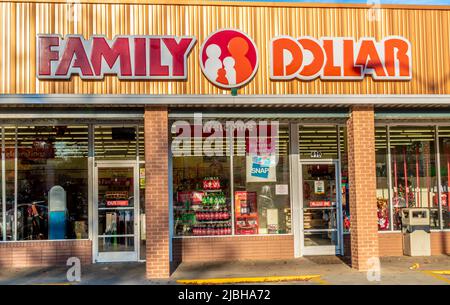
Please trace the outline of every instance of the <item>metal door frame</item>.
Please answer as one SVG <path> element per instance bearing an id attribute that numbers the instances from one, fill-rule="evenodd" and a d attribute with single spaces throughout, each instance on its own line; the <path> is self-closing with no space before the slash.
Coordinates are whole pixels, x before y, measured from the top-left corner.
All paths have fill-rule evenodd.
<path id="1" fill-rule="evenodd" d="M 341 186 L 340 177 L 340 171 L 339 160 L 331 159 L 302 159 L 299 163 L 299 200 L 300 222 L 300 246 L 301 256 L 308 255 L 333 255 L 342 254 L 343 241 L 342 218 Z M 321 246 L 305 247 L 304 240 L 304 224 L 303 185 L 304 178 L 303 175 L 303 165 L 335 165 L 336 200 L 336 228 L 337 244 L 334 246 Z"/>
<path id="2" fill-rule="evenodd" d="M 134 160 L 112 160 L 108 161 L 95 161 L 94 168 L 93 191 L 93 222 L 92 220 L 93 226 L 92 236 L 93 244 L 93 262 L 117 262 L 138 261 L 140 250 L 140 242 L 139 238 L 140 234 L 139 217 L 140 216 L 139 211 L 139 164 Z M 118 168 L 116 167 L 125 168 L 133 168 L 134 190 L 134 243 L 135 247 L 133 252 L 129 251 L 119 252 L 109 252 L 99 253 L 98 250 L 98 175 L 98 168 Z"/>

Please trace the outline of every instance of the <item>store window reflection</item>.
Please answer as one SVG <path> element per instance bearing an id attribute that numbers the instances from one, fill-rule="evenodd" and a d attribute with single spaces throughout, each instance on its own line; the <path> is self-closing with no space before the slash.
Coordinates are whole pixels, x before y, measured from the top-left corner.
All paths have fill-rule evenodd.
<path id="1" fill-rule="evenodd" d="M 430 208 L 431 228 L 439 228 L 439 213 L 437 195 L 437 184 L 435 158 L 435 134 L 434 127 L 418 126 L 411 127 L 407 126 L 397 126 L 390 128 L 391 163 L 392 173 L 392 182 L 393 192 L 392 196 L 393 204 L 393 228 L 397 230 L 401 229 L 401 209 L 407 207 L 423 207 Z"/>
<path id="2" fill-rule="evenodd" d="M 0 159 L 0 241 L 2 241 L 6 240 L 6 233 L 5 229 L 6 225 L 6 220 L 4 216 L 3 201 L 3 188 L 1 187 L 3 184 L 3 161 L 2 163 Z M 3 159 L 4 152 L 3 145 L 1 144 L 1 140 L 3 137 L 4 129 L 2 126 L 0 129 L 0 139 L 1 151 L 2 159 Z"/>
<path id="3" fill-rule="evenodd" d="M 88 126 L 18 126 L 17 131 L 17 151 L 13 150 L 10 144 L 7 161 L 12 162 L 17 155 L 17 240 L 68 239 L 79 239 L 88 237 L 88 167 L 87 163 L 88 151 Z M 9 170 L 8 184 L 11 184 L 11 194 L 14 188 L 13 170 Z M 10 169 L 15 168 L 11 163 Z"/>
<path id="4" fill-rule="evenodd" d="M 191 121 L 178 121 L 171 124 L 172 132 L 171 141 L 173 177 L 173 198 L 174 236 L 195 236 L 228 235 L 232 234 L 230 184 L 230 158 L 224 130 L 219 125 L 214 128 L 202 132 L 202 126 L 198 126 L 200 132 L 194 136 L 195 127 Z M 213 133 L 219 133 L 218 138 L 214 137 Z"/>
<path id="5" fill-rule="evenodd" d="M 267 125 L 255 124 L 256 132 L 251 131 L 251 124 L 242 136 L 235 136 L 233 155 L 235 231 L 235 235 L 256 234 L 276 234 L 291 233 L 291 221 L 289 171 L 289 126 L 274 124 L 268 122 Z M 251 142 L 252 142 L 256 144 L 252 149 Z M 261 149 L 263 145 L 265 149 Z"/>
<path id="6" fill-rule="evenodd" d="M 136 143 L 137 137 L 136 132 L 137 132 L 135 124 L 128 126 L 95 126 L 95 158 L 99 160 L 135 160 L 137 155 L 137 147 Z M 140 138 L 143 139 L 143 130 Z M 143 153 L 143 144 L 141 153 Z M 142 159 L 144 157 L 140 154 Z"/>
<path id="7" fill-rule="evenodd" d="M 15 211 L 15 169 L 14 171 L 15 164 L 15 160 L 14 156 L 15 154 L 16 132 L 16 127 L 5 127 L 5 135 L 4 139 L 5 147 L 5 195 L 6 199 L 5 220 L 5 224 L 6 240 L 14 240 L 16 235 L 15 234 L 15 219 L 17 214 Z"/>
<path id="8" fill-rule="evenodd" d="M 348 171 L 348 163 L 347 140 L 347 130 L 345 126 L 340 126 L 339 129 L 340 152 L 341 184 L 341 197 L 342 209 L 343 225 L 343 229 L 344 233 L 348 233 L 350 230 L 350 217 L 349 194 Z"/>
<path id="9" fill-rule="evenodd" d="M 376 186 L 377 208 L 378 229 L 381 231 L 390 229 L 390 217 L 389 198 L 388 175 L 387 160 L 388 156 L 387 133 L 387 127 L 383 126 L 375 127 L 375 146 L 376 168 Z"/>
<path id="10" fill-rule="evenodd" d="M 328 126 L 301 126 L 299 134 L 299 150 L 301 159 L 338 159 L 338 136 L 337 129 L 335 125 L 330 125 Z"/>
<path id="11" fill-rule="evenodd" d="M 446 126 L 447 127 L 439 127 L 439 151 L 440 155 L 441 187 L 441 199 L 442 211 L 443 229 L 450 229 L 450 207 L 449 203 L 450 193 L 450 127 Z"/>

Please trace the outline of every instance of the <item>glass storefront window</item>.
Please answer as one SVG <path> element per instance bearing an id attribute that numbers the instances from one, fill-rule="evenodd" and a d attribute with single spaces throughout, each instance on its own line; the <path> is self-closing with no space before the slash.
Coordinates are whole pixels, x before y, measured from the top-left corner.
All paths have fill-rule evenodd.
<path id="1" fill-rule="evenodd" d="M 136 182 L 134 179 L 134 171 L 133 167 L 98 167 L 98 240 L 99 252 L 111 252 L 134 251 L 135 218 L 134 207 L 135 203 L 134 188 Z"/>
<path id="2" fill-rule="evenodd" d="M 441 184 L 441 197 L 442 213 L 443 229 L 450 229 L 450 207 L 449 203 L 450 193 L 450 127 L 447 126 L 443 127 L 439 127 L 439 148 L 440 162 Z"/>
<path id="3" fill-rule="evenodd" d="M 2 202 L 0 206 L 0 240 L 47 240 L 70 239 L 88 239 L 88 165 L 89 143 L 89 127 L 85 125 L 43 125 L 41 126 L 4 126 L 1 141 L 2 147 L 3 161 L 0 166 L 2 187 L 0 191 Z M 95 127 L 95 158 L 102 160 L 129 159 L 136 160 L 137 154 L 137 148 L 136 125 L 123 126 L 117 125 Z M 139 141 L 142 146 L 140 150 L 143 160 L 143 130 L 140 126 Z"/>
<path id="4" fill-rule="evenodd" d="M 376 189 L 377 207 L 378 229 L 381 230 L 390 230 L 390 219 L 389 196 L 388 175 L 387 160 L 388 156 L 387 133 L 387 128 L 384 126 L 377 126 L 375 129 L 375 147 L 376 169 Z"/>
<path id="5" fill-rule="evenodd" d="M 5 213 L 6 227 L 5 229 L 6 233 L 6 240 L 15 240 L 15 220 L 16 214 L 18 218 L 18 216 L 15 211 L 15 158 L 16 128 L 14 127 L 5 127 L 5 181 L 6 209 Z"/>
<path id="6" fill-rule="evenodd" d="M 145 176 L 145 164 L 141 163 L 139 166 L 139 198 L 140 204 L 139 202 L 140 232 L 140 252 L 139 256 L 141 260 L 146 260 L 146 233 L 145 210 L 145 181 L 146 183 Z"/>
<path id="7" fill-rule="evenodd" d="M 6 160 L 12 163 L 17 155 L 17 240 L 75 239 L 88 238 L 88 126 L 63 126 L 17 126 L 17 149 L 7 145 L 10 157 Z M 12 190 L 14 190 L 14 166 L 12 165 L 7 178 Z M 10 197 L 14 203 L 14 196 Z M 14 208 L 11 214 L 14 215 Z"/>
<path id="8" fill-rule="evenodd" d="M 222 129 L 217 128 L 216 132 L 220 134 L 214 142 L 213 130 L 202 132 L 202 126 L 196 127 L 190 122 L 184 121 L 171 124 L 172 128 L 171 139 L 173 186 L 173 202 L 174 236 L 198 236 L 221 235 L 230 235 L 232 230 L 231 216 L 230 163 L 229 149 Z M 200 128 L 199 135 L 194 132 L 195 128 Z"/>
<path id="9" fill-rule="evenodd" d="M 3 186 L 3 163 L 1 160 L 3 160 L 2 156 L 0 160 L 0 241 L 4 241 L 6 238 L 6 233 L 5 229 L 6 225 L 6 220 L 4 216 L 3 201 L 3 189 L 2 184 Z M 2 141 L 4 129 L 3 127 L 0 127 L 0 141 L 1 157 L 2 155 L 3 157 L 4 151 Z"/>
<path id="10" fill-rule="evenodd" d="M 144 134 L 144 130 L 143 126 L 139 126 L 138 136 L 139 146 L 139 159 L 140 161 L 144 161 L 145 159 L 145 149 Z"/>
<path id="11" fill-rule="evenodd" d="M 348 164 L 347 141 L 347 129 L 343 126 L 339 126 L 340 153 L 340 157 L 341 179 L 341 194 L 343 225 L 343 231 L 347 234 L 350 230 L 350 217 L 349 194 L 348 171 Z"/>
<path id="12" fill-rule="evenodd" d="M 329 126 L 301 126 L 299 133 L 299 153 L 301 159 L 338 159 L 338 136 L 337 129 L 335 125 L 331 125 Z"/>
<path id="13" fill-rule="evenodd" d="M 439 213 L 437 195 L 437 182 L 435 158 L 435 131 L 434 127 L 420 126 L 397 126 L 391 127 L 389 132 L 391 152 L 392 191 L 393 213 L 393 227 L 395 231 L 401 229 L 401 209 L 407 207 L 424 207 L 430 209 L 431 224 L 431 228 L 439 228 Z"/>
<path id="14" fill-rule="evenodd" d="M 136 125 L 122 126 L 115 126 L 95 126 L 95 158 L 101 160 L 135 160 L 137 155 L 136 148 L 137 150 L 136 142 L 137 138 L 136 133 Z"/>
<path id="15" fill-rule="evenodd" d="M 319 163 L 307 164 L 302 164 L 302 175 L 303 181 L 302 185 L 303 217 L 303 225 L 305 234 L 304 241 L 306 246 L 314 246 L 333 245 L 337 244 L 337 202 L 336 163 Z"/>
<path id="16" fill-rule="evenodd" d="M 187 121 L 172 122 L 172 155 L 174 236 L 242 235 L 255 234 L 282 234 L 291 232 L 291 222 L 289 172 L 289 126 L 279 126 L 277 121 L 275 130 L 269 122 L 209 121 L 200 126 Z"/>
<path id="17" fill-rule="evenodd" d="M 235 235 L 253 234 L 276 234 L 291 233 L 290 183 L 289 170 L 289 127 L 267 124 L 267 126 L 255 125 L 257 132 L 247 131 L 247 134 L 236 137 L 235 142 L 233 160 L 234 190 Z M 249 143 L 252 141 L 252 137 L 256 137 L 254 143 L 259 145 L 252 150 Z M 265 145 L 266 149 L 260 151 L 261 145 Z M 268 131 L 261 131 L 264 127 Z M 265 132 L 265 136 L 261 135 Z"/>

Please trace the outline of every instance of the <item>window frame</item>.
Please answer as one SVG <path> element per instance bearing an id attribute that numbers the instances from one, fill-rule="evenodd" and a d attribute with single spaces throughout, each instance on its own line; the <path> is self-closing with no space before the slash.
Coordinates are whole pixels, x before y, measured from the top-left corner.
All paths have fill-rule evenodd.
<path id="1" fill-rule="evenodd" d="M 393 209 L 392 186 L 392 165 L 391 146 L 390 127 L 410 127 L 419 126 L 423 127 L 426 126 L 432 128 L 434 132 L 435 165 L 436 169 L 436 178 L 438 202 L 439 214 L 439 228 L 434 228 L 429 231 L 434 232 L 450 232 L 450 229 L 445 229 L 443 226 L 443 212 L 441 198 L 441 184 L 442 180 L 440 166 L 440 153 L 439 140 L 442 136 L 439 136 L 439 127 L 447 126 L 450 127 L 450 124 L 431 124 L 427 122 L 416 122 L 388 123 L 380 121 L 375 123 L 375 127 L 385 127 L 387 135 L 387 149 L 388 153 L 385 155 L 388 172 L 389 205 L 390 221 L 390 226 L 388 230 L 378 230 L 378 233 L 397 233 L 401 232 L 401 229 L 395 230 L 393 224 Z"/>
<path id="2" fill-rule="evenodd" d="M 230 190 L 232 229 L 231 235 L 215 235 L 193 236 L 176 235 L 174 231 L 173 197 L 174 193 L 173 186 L 173 169 L 171 166 L 169 175 L 170 183 L 170 219 L 169 223 L 171 227 L 171 238 L 179 239 L 188 238 L 221 238 L 240 237 L 244 238 L 249 237 L 280 236 L 293 236 L 294 234 L 292 220 L 293 216 L 292 214 L 293 206 L 292 189 L 291 168 L 292 170 L 291 160 L 289 157 L 291 154 L 291 122 L 287 122 L 279 121 L 279 128 L 283 127 L 287 127 L 287 133 L 289 136 L 289 148 L 287 152 L 289 175 L 288 184 L 289 182 L 289 207 L 291 210 L 291 233 L 282 233 L 276 234 L 272 233 L 264 234 L 247 234 L 243 235 L 235 234 L 235 212 L 234 189 L 234 141 L 237 141 L 233 134 L 227 133 L 229 143 L 233 144 L 228 146 L 230 173 L 229 171 L 230 183 Z M 173 123 L 177 120 L 184 120 L 189 121 L 192 125 L 194 118 L 185 117 L 183 118 L 170 118 L 169 121 L 169 158 L 171 159 L 170 164 L 173 164 L 172 158 L 173 158 L 171 147 L 172 147 L 172 135 L 171 130 Z M 265 121 L 269 122 L 275 120 L 267 118 L 268 119 L 254 119 L 258 122 L 261 121 Z M 207 119 L 222 121 L 226 121 L 226 119 L 214 118 L 209 118 Z M 245 121 L 243 118 L 239 120 Z"/>
<path id="3" fill-rule="evenodd" d="M 110 120 L 88 121 L 80 122 L 76 121 L 58 120 L 51 123 L 40 121 L 15 121 L 12 123 L 7 123 L 0 125 L 0 137 L 1 135 L 0 146 L 1 152 L 0 161 L 2 165 L 0 171 L 2 178 L 0 182 L 1 191 L 0 202 L 1 207 L 0 212 L 2 216 L 2 235 L 6 235 L 4 223 L 6 223 L 6 209 L 2 208 L 6 205 L 6 175 L 6 170 L 5 165 L 6 161 L 5 144 L 5 128 L 15 128 L 15 140 L 14 147 L 15 151 L 14 166 L 14 222 L 12 232 L 13 238 L 10 240 L 6 240 L 0 237 L 0 243 L 23 242 L 56 242 L 65 241 L 69 242 L 74 241 L 89 241 L 93 240 L 93 210 L 93 174 L 95 158 L 95 126 L 102 126 L 119 127 L 125 125 L 136 128 L 136 156 L 135 160 L 137 165 L 145 164 L 145 160 L 140 160 L 139 148 L 140 150 L 139 132 L 144 130 L 143 122 L 139 120 L 134 120 L 124 123 L 120 123 Z M 18 186 L 17 182 L 18 176 L 18 160 L 17 155 L 18 143 L 17 138 L 19 126 L 49 126 L 69 125 L 86 126 L 88 131 L 88 184 L 88 233 L 86 238 L 78 239 L 56 239 L 34 240 L 17 240 L 17 198 Z"/>

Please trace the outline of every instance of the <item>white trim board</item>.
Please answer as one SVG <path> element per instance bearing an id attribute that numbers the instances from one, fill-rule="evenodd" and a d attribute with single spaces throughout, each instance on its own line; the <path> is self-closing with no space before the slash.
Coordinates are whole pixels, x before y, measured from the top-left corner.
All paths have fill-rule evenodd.
<path id="1" fill-rule="evenodd" d="M 72 104 L 73 105 L 188 105 L 299 105 L 326 105 L 330 106 L 359 105 L 450 105 L 450 95 L 240 95 L 236 96 L 226 95 L 100 95 L 49 94 L 35 95 L 12 95 L 4 94 L 0 96 L 0 105 L 62 105 Z"/>

